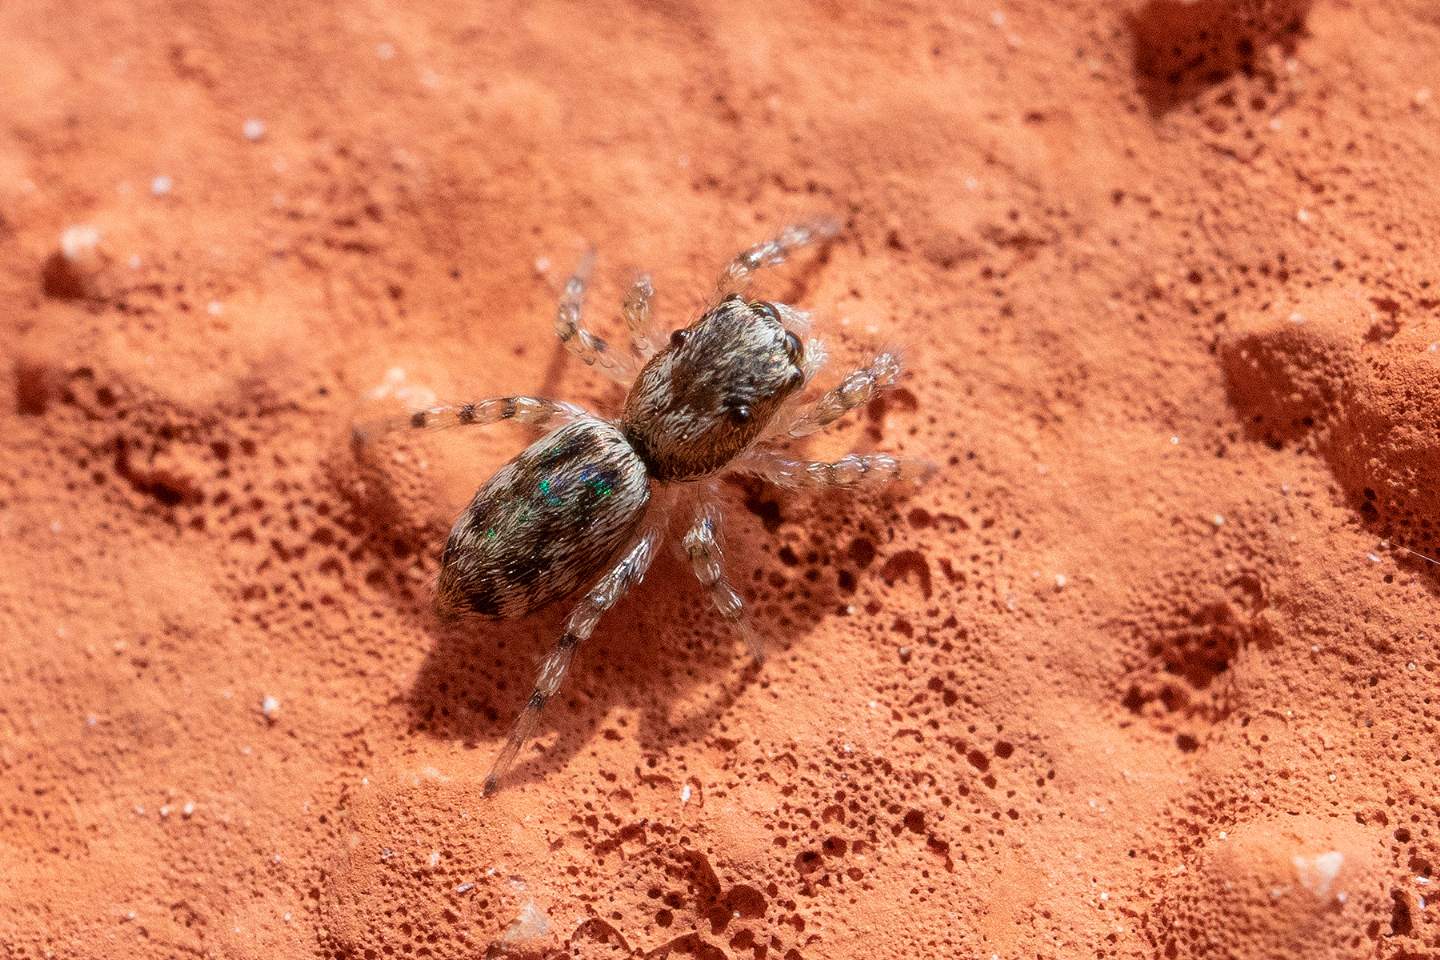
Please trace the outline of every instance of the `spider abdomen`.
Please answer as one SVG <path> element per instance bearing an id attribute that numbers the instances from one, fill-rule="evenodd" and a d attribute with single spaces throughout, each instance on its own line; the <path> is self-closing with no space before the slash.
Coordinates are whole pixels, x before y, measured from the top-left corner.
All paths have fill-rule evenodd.
<path id="1" fill-rule="evenodd" d="M 474 615 L 494 619 L 519 617 L 563 598 L 594 582 L 635 537 L 650 498 L 646 467 L 618 427 L 599 418 L 584 416 L 556 429 L 527 448 L 486 482 L 456 521 L 442 555 L 436 602 L 440 613 L 452 616 Z"/>

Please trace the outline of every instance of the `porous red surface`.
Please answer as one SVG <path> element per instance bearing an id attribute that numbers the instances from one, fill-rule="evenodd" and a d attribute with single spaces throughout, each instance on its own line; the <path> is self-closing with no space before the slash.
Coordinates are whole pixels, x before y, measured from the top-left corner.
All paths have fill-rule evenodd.
<path id="1" fill-rule="evenodd" d="M 1439 17 L 1431 0 L 927 4 L 89 3 L 81 10 L 18 0 L 0 9 L 0 851 L 0 954 L 7 958 L 449 958 L 491 956 L 770 958 L 1430 957 L 1440 936 L 1434 897 L 1440 849 L 1437 665 L 1440 554 Z M 940 474 L 920 492 L 814 496 L 728 483 L 728 558 L 773 655 L 757 670 L 672 555 L 604 621 L 504 791 L 485 800 L 481 780 L 565 611 L 500 625 L 438 625 L 427 596 L 444 530 L 478 483 L 526 442 L 506 426 L 351 447 L 351 424 L 387 405 L 527 391 L 616 411 L 620 393 L 568 358 L 549 332 L 555 283 L 588 243 L 600 251 L 591 315 L 610 332 L 630 269 L 651 268 L 666 324 L 690 320 L 726 257 L 792 219 L 820 213 L 846 221 L 841 240 L 764 281 L 763 291 L 811 309 L 836 358 L 827 380 L 884 344 L 905 350 L 905 386 L 808 448 L 815 457 L 882 448 L 937 461 Z"/>

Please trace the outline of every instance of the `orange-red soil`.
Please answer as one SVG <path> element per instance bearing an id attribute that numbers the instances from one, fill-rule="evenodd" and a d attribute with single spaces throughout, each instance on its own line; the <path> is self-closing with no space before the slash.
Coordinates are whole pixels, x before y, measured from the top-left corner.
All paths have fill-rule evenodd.
<path id="1" fill-rule="evenodd" d="M 98 2 L 75 6 L 19 0 L 0 7 L 0 863 L 0 957 L 465 958 L 492 956 L 779 958 L 1432 958 L 1440 940 L 1440 694 L 1440 566 L 1440 478 L 1440 14 L 1432 0 L 625 4 Z M 667 324 L 690 320 L 724 258 L 792 218 L 822 213 L 847 221 L 841 242 L 767 280 L 765 290 L 813 310 L 841 369 L 882 344 L 906 349 L 905 388 L 808 448 L 817 455 L 886 448 L 942 464 L 937 481 L 912 495 L 809 496 L 727 484 L 730 559 L 774 655 L 757 670 L 671 555 L 605 620 L 506 790 L 483 800 L 482 778 L 564 611 L 510 624 L 441 627 L 426 594 L 446 527 L 478 483 L 526 441 L 509 427 L 395 440 L 360 456 L 348 442 L 354 418 L 386 404 L 537 391 L 614 412 L 620 393 L 568 359 L 549 331 L 555 282 L 588 242 L 603 255 L 591 304 L 608 330 L 630 268 L 651 267 Z"/>

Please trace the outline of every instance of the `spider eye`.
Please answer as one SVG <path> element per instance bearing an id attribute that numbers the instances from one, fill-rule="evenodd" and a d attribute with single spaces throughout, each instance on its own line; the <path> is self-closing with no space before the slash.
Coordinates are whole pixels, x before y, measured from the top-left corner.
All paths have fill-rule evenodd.
<path id="1" fill-rule="evenodd" d="M 689 338 L 689 329 L 676 329 L 670 336 L 670 344 L 672 348 L 678 348 Z"/>
<path id="2" fill-rule="evenodd" d="M 749 406 L 744 404 L 738 404 L 728 409 L 728 413 L 732 422 L 737 425 L 742 425 L 748 422 L 751 418 L 752 412 Z"/>
<path id="3" fill-rule="evenodd" d="M 803 344 L 799 337 L 792 331 L 787 331 L 785 339 L 785 350 L 788 357 L 792 363 L 799 365 L 803 357 L 804 353 Z"/>
<path id="4" fill-rule="evenodd" d="M 777 323 L 780 323 L 780 316 L 778 311 L 774 304 L 766 301 L 756 301 L 750 304 L 751 308 L 757 313 Z"/>

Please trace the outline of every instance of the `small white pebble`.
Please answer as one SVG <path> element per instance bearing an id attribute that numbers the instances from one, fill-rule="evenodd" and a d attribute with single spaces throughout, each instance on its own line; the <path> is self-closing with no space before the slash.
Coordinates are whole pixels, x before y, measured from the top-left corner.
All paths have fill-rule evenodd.
<path id="1" fill-rule="evenodd" d="M 280 864 L 282 861 L 282 856 L 277 852 L 272 855 L 272 863 L 276 864 Z"/>
<path id="2" fill-rule="evenodd" d="M 151 186 L 151 191 L 153 196 L 160 197 L 168 195 L 171 191 L 173 187 L 173 182 L 172 178 L 166 175 L 158 175 L 152 179 Z"/>
<path id="3" fill-rule="evenodd" d="M 256 118 L 250 118 L 245 121 L 242 127 L 243 136 L 248 140 L 255 143 L 264 137 L 266 130 L 266 125 L 263 120 Z"/>
<path id="4" fill-rule="evenodd" d="M 1108 902 L 1110 896 L 1108 892 L 1102 891 L 1099 896 L 1100 901 L 1104 902 Z"/>
<path id="5" fill-rule="evenodd" d="M 428 866 L 432 869 L 437 868 L 440 862 L 441 855 L 439 851 L 431 851 L 428 858 Z"/>
<path id="6" fill-rule="evenodd" d="M 213 316 L 219 316 L 223 314 L 224 310 L 224 306 L 222 302 L 215 300 L 211 300 L 207 305 L 207 313 Z"/>
<path id="7" fill-rule="evenodd" d="M 133 812 L 138 816 L 142 816 L 146 813 L 146 809 L 143 805 L 137 804 L 133 808 Z"/>
<path id="8" fill-rule="evenodd" d="M 1309 650 L 1313 653 L 1319 653 L 1322 647 L 1318 644 L 1312 644 Z"/>
<path id="9" fill-rule="evenodd" d="M 196 807 L 195 803 L 192 801 L 187 801 L 182 807 L 181 812 L 183 817 L 188 818 L 194 814 Z"/>
<path id="10" fill-rule="evenodd" d="M 458 894 L 463 894 L 468 892 L 476 886 L 473 882 L 464 882 L 456 885 L 455 892 Z"/>
<path id="11" fill-rule="evenodd" d="M 1367 553 L 1367 557 L 1371 563 L 1378 564 L 1382 562 L 1380 557 L 1376 554 L 1372 552 L 1373 553 Z"/>
<path id="12" fill-rule="evenodd" d="M 852 743 L 846 742 L 848 743 L 843 744 L 842 749 L 846 754 L 853 754 L 855 748 Z"/>
<path id="13" fill-rule="evenodd" d="M 161 818 L 168 818 L 170 814 L 171 810 L 170 806 L 167 804 L 160 807 L 158 812 Z"/>
<path id="14" fill-rule="evenodd" d="M 93 727 L 97 725 L 99 721 L 95 715 L 91 714 L 86 716 L 85 721 L 85 725 L 88 727 Z"/>
<path id="15" fill-rule="evenodd" d="M 1292 311 L 1289 316 L 1289 321 L 1294 324 L 1303 324 L 1306 320 L 1304 314 L 1299 311 Z"/>
<path id="16" fill-rule="evenodd" d="M 127 911 L 124 915 L 124 920 L 129 921 L 134 921 L 137 916 L 136 912 L 132 910 L 133 911 Z"/>
<path id="17" fill-rule="evenodd" d="M 90 225 L 76 225 L 68 228 L 61 234 L 59 244 L 62 257 L 70 263 L 79 266 L 88 266 L 94 263 L 101 238 L 100 230 Z"/>
<path id="18" fill-rule="evenodd" d="M 1310 223 L 1312 216 L 1309 210 L 1305 208 L 1299 208 L 1296 213 L 1296 217 L 1299 223 L 1304 224 Z"/>
<path id="19" fill-rule="evenodd" d="M 1223 841 L 1228 839 L 1228 831 L 1221 830 L 1218 834 L 1218 838 Z"/>
<path id="20" fill-rule="evenodd" d="M 1327 778 L 1329 782 L 1333 783 L 1337 781 L 1337 775 L 1334 773 L 1330 773 Z"/>
<path id="21" fill-rule="evenodd" d="M 1429 353 L 1440 353 L 1440 341 L 1429 343 L 1427 349 Z"/>
<path id="22" fill-rule="evenodd" d="M 1180 437 L 1177 435 L 1172 435 L 1169 441 L 1171 445 L 1178 446 L 1180 443 Z"/>
<path id="23" fill-rule="evenodd" d="M 1415 883 L 1422 885 L 1428 885 L 1431 881 L 1428 876 L 1417 876 L 1415 879 Z"/>
<path id="24" fill-rule="evenodd" d="M 1430 102 L 1433 96 L 1432 90 L 1427 87 L 1423 87 L 1416 90 L 1412 97 L 1412 101 L 1416 107 L 1424 107 Z"/>
<path id="25" fill-rule="evenodd" d="M 534 264 L 534 268 L 537 274 L 544 275 L 551 269 L 551 262 L 548 257 L 542 256 L 535 259 Z"/>
<path id="26" fill-rule="evenodd" d="M 1061 590 L 1067 585 L 1068 579 L 1066 575 L 1062 573 L 1056 573 L 1054 579 L 1054 581 L 1056 590 Z"/>
<path id="27" fill-rule="evenodd" d="M 272 695 L 267 694 L 263 698 L 261 706 L 261 711 L 267 720 L 274 720 L 277 716 L 281 706 L 279 699 Z"/>
<path id="28" fill-rule="evenodd" d="M 282 921 L 289 924 L 292 920 L 292 913 L 288 911 L 282 915 Z"/>
<path id="29" fill-rule="evenodd" d="M 1417 667 L 1416 663 L 1412 661 L 1408 661 L 1406 665 L 1406 670 L 1410 672 L 1416 671 Z"/>
<path id="30" fill-rule="evenodd" d="M 687 804 L 691 798 L 692 794 L 692 789 L 689 783 L 685 783 L 682 787 L 680 794 L 680 800 L 682 804 Z"/>
<path id="31" fill-rule="evenodd" d="M 1226 518 L 1222 514 L 1216 513 L 1211 520 L 1212 524 L 1217 528 L 1223 527 L 1226 522 Z"/>

